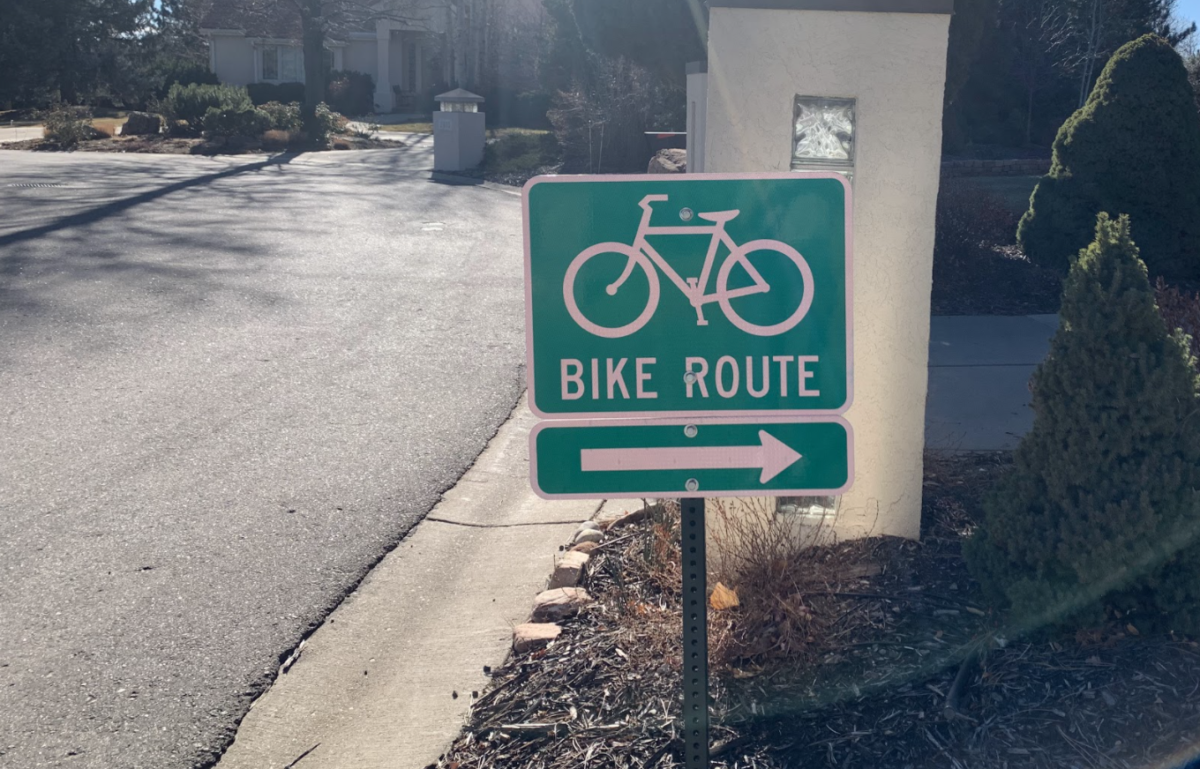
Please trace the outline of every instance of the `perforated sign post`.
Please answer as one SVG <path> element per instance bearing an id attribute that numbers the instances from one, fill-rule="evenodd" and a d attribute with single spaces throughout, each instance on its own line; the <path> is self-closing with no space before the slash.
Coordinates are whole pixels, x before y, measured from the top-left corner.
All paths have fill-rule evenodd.
<path id="1" fill-rule="evenodd" d="M 529 403 L 544 420 L 530 436 L 531 480 L 536 493 L 547 498 L 608 498 L 683 497 L 684 659 L 685 765 L 708 766 L 707 660 L 704 497 L 835 495 L 847 490 L 853 479 L 853 437 L 842 415 L 852 396 L 851 270 L 851 200 L 849 184 L 839 174 L 773 174 L 604 177 L 539 177 L 525 187 L 526 300 Z"/>

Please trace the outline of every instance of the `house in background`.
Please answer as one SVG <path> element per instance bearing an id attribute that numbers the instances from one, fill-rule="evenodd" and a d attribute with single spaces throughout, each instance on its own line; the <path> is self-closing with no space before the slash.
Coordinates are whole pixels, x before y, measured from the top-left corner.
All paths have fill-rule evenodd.
<path id="1" fill-rule="evenodd" d="M 448 20 L 445 3 L 438 0 L 404 0 L 405 13 L 375 20 L 362 29 L 350 29 L 331 34 L 324 44 L 327 68 L 356 71 L 371 75 L 375 83 L 375 106 L 378 113 L 414 113 L 426 109 L 422 98 L 430 87 L 450 81 L 451 56 L 447 55 Z M 222 83 L 235 84 L 301 82 L 305 80 L 300 17 L 294 5 L 283 2 L 265 3 L 260 9 L 250 10 L 245 0 L 213 0 L 201 23 L 201 31 L 209 45 L 210 67 Z"/>

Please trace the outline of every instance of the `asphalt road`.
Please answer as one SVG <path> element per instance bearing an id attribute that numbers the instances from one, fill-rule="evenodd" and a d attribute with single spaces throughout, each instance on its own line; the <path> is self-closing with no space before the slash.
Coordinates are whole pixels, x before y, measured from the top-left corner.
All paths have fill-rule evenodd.
<path id="1" fill-rule="evenodd" d="M 208 765 L 232 737 L 237 722 L 274 674 L 280 661 L 460 477 L 511 410 L 522 388 L 523 325 L 519 198 L 487 189 L 446 187 L 428 181 L 429 153 L 405 149 L 311 155 L 284 160 L 0 152 L 0 767 L 174 768 Z"/>

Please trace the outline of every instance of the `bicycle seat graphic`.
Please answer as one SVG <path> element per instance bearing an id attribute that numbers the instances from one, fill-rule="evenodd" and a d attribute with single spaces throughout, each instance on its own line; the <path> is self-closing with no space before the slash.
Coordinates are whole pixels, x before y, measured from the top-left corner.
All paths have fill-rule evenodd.
<path id="1" fill-rule="evenodd" d="M 697 213 L 696 217 L 712 225 L 669 226 L 650 226 L 653 204 L 669 202 L 669 195 L 648 195 L 639 204 L 643 214 L 632 245 L 614 242 L 595 244 L 577 255 L 567 270 L 563 286 L 563 296 L 570 315 L 580 327 L 593 335 L 606 338 L 621 338 L 635 333 L 647 325 L 656 312 L 661 294 L 659 270 L 685 295 L 697 312 L 697 326 L 709 325 L 704 316 L 704 306 L 716 302 L 732 325 L 749 334 L 765 337 L 780 335 L 792 329 L 803 320 L 811 307 L 813 299 L 813 275 L 808 264 L 798 251 L 787 244 L 776 240 L 757 240 L 738 245 L 726 231 L 726 224 L 740 215 L 741 210 L 733 210 Z M 649 296 L 645 309 L 630 323 L 615 327 L 603 326 L 587 318 L 581 310 L 576 299 L 576 282 L 580 272 L 589 261 L 602 254 L 618 254 L 627 257 L 625 267 L 617 280 L 606 287 L 606 294 L 614 297 L 638 267 L 645 273 L 649 286 Z M 783 255 L 799 272 L 804 287 L 796 308 L 783 322 L 767 325 L 758 325 L 742 318 L 730 303 L 732 299 L 771 292 L 771 287 L 747 257 L 757 251 L 771 251 Z M 692 236 L 705 234 L 712 235 L 700 277 L 684 279 L 646 239 L 650 236 Z M 752 285 L 730 289 L 729 282 L 734 266 L 740 266 L 750 277 Z M 707 293 L 718 251 L 722 244 L 729 252 L 717 271 L 715 292 Z"/>

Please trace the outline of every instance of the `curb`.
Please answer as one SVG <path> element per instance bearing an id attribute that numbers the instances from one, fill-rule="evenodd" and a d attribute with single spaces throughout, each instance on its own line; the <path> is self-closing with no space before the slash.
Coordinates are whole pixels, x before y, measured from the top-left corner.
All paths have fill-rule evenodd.
<path id="1" fill-rule="evenodd" d="M 521 196 L 521 189 L 479 179 L 446 172 L 432 171 L 430 177 L 433 182 L 455 186 L 464 186 L 477 187 L 514 196 Z"/>

